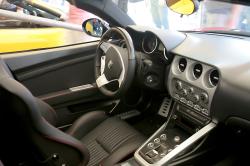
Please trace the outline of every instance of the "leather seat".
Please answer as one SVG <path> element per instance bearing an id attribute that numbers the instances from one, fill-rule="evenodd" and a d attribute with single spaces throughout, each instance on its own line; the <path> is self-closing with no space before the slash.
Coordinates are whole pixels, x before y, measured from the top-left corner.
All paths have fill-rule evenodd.
<path id="1" fill-rule="evenodd" d="M 66 133 L 54 127 L 57 118 L 54 110 L 47 104 L 33 96 L 28 89 L 11 77 L 9 70 L 8 72 L 6 66 L 1 65 L 1 58 L 0 60 L 0 96 L 2 107 L 6 108 L 0 112 L 1 131 L 5 137 L 4 146 L 9 147 L 17 145 L 16 150 L 18 154 L 30 152 L 29 157 L 33 156 L 34 162 L 33 164 L 37 165 L 41 164 L 44 165 L 70 165 L 74 166 L 81 165 L 114 165 L 131 156 L 132 156 L 135 151 L 145 140 L 142 135 L 125 122 L 115 117 L 109 117 L 102 111 L 96 111 L 88 113 L 79 118 Z M 9 121 L 11 120 L 12 125 L 2 125 Z M 10 155 L 14 156 L 14 152 L 10 150 Z M 18 139 L 15 138 L 18 134 Z"/>
<path id="2" fill-rule="evenodd" d="M 132 156 L 135 151 L 145 140 L 143 136 L 126 123 L 118 118 L 114 117 L 110 117 L 106 116 L 104 112 L 97 111 L 93 112 L 87 114 L 83 116 L 73 124 L 73 126 L 69 129 L 67 133 L 73 136 L 79 140 L 85 145 L 86 145 L 90 153 L 90 159 L 88 164 L 89 166 L 96 165 L 96 163 L 100 163 L 102 165 L 113 165 L 127 158 Z"/>

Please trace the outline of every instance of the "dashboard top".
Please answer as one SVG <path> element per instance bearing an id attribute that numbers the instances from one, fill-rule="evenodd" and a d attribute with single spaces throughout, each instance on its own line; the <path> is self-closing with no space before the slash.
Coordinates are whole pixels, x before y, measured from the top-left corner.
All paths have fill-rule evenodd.
<path id="1" fill-rule="evenodd" d="M 250 58 L 249 49 L 250 43 L 247 39 L 239 37 L 221 35 L 209 34 L 201 34 L 192 33 L 187 34 L 187 38 L 177 47 L 171 51 L 172 53 L 184 56 L 194 60 L 208 64 L 218 68 L 221 76 L 223 80 L 245 90 L 247 90 L 250 94 Z"/>

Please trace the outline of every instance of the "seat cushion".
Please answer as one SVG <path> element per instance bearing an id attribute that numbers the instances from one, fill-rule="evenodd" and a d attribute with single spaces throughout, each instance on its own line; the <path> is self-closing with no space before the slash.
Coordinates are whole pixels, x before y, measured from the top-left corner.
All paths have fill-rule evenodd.
<path id="1" fill-rule="evenodd" d="M 89 166 L 98 165 L 113 165 L 133 155 L 135 151 L 145 140 L 144 136 L 143 136 L 137 131 L 124 121 L 116 117 L 112 117 L 108 118 L 104 116 L 101 121 L 100 119 L 102 112 L 93 112 L 85 115 L 90 121 L 91 118 L 96 119 L 98 114 L 100 114 L 99 121 L 98 123 L 93 121 L 91 122 L 97 125 L 91 129 L 88 133 L 82 133 L 82 137 L 79 138 L 79 131 L 77 136 L 84 145 L 88 148 L 90 155 L 90 160 L 88 164 Z M 74 135 L 71 129 L 70 130 L 69 134 Z M 79 126 L 84 127 L 84 125 L 78 125 Z M 76 127 L 71 127 L 75 129 L 76 132 Z"/>

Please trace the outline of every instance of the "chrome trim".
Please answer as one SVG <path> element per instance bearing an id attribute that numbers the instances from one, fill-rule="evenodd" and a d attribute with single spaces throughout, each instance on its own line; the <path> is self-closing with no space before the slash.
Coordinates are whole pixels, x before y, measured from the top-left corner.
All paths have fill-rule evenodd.
<path id="1" fill-rule="evenodd" d="M 73 92 L 84 90 L 93 88 L 94 86 L 91 84 L 85 84 L 87 85 L 83 85 L 75 87 L 69 88 L 70 91 Z"/>
<path id="2" fill-rule="evenodd" d="M 153 34 L 154 39 L 155 37 L 156 43 L 156 44 L 153 50 L 149 52 L 145 50 L 144 45 L 145 39 L 146 37 L 143 38 L 142 44 L 142 48 L 145 53 L 149 54 L 153 53 L 156 49 L 158 45 L 158 41 L 157 37 Z"/>
<path id="3" fill-rule="evenodd" d="M 168 62 L 169 58 L 167 56 L 167 52 L 166 54 L 167 51 L 165 47 L 164 48 L 164 57 Z"/>
<path id="4" fill-rule="evenodd" d="M 9 11 L 1 9 L 0 10 L 0 16 L 9 18 L 19 20 L 26 22 L 35 23 L 33 24 L 43 25 L 51 27 L 57 27 L 64 28 L 72 30 L 74 30 L 82 32 L 82 27 L 83 26 L 70 23 L 54 20 L 46 18 L 39 17 L 25 14 L 20 12 L 20 13 L 17 14 L 16 12 Z"/>
<path id="5" fill-rule="evenodd" d="M 57 127 L 58 129 L 62 129 L 67 128 L 72 126 L 72 124 L 69 124 L 65 125 Z"/>
<path id="6" fill-rule="evenodd" d="M 120 102 L 120 100 L 116 100 L 115 102 L 114 100 L 115 105 L 109 112 L 109 114 L 112 114 L 113 112 L 119 104 Z"/>
<path id="7" fill-rule="evenodd" d="M 212 87 L 216 87 L 218 84 L 220 80 L 220 76 L 219 76 L 217 85 L 214 85 L 211 81 L 211 74 L 213 71 L 217 71 L 218 73 L 220 72 L 216 69 L 211 69 L 213 70 L 209 71 L 208 78 L 209 85 Z"/>
<path id="8" fill-rule="evenodd" d="M 152 136 L 135 152 L 134 156 L 137 162 L 138 162 L 143 165 L 148 165 L 152 166 L 159 165 L 164 165 L 169 164 L 169 162 L 173 159 L 179 154 L 186 149 L 192 145 L 197 141 L 203 137 L 211 131 L 216 127 L 216 123 L 212 122 L 205 126 L 187 139 L 177 147 L 170 152 L 164 157 L 160 160 L 153 164 L 151 164 L 144 160 L 139 154 L 139 152 L 148 142 L 149 141 L 160 132 L 165 129 L 166 123 Z"/>
<path id="9" fill-rule="evenodd" d="M 203 68 L 204 68 L 202 64 L 197 62 L 193 64 L 192 67 L 192 75 L 194 79 L 195 80 L 199 79 L 203 74 L 204 76 L 203 72 L 204 72 Z M 202 67 L 201 75 L 198 77 L 196 77 L 194 71 L 195 73 L 194 69 L 195 71 L 195 66 L 197 65 L 201 65 Z"/>

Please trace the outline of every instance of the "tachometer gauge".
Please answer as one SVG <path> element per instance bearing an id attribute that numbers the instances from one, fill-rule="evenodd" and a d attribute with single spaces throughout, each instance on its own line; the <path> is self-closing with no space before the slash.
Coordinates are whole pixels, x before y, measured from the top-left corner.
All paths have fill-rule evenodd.
<path id="1" fill-rule="evenodd" d="M 156 36 L 152 34 L 147 34 L 143 39 L 142 44 L 142 48 L 144 52 L 149 54 L 153 53 L 156 49 L 158 44 L 158 40 Z"/>

